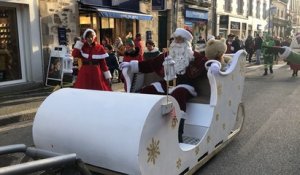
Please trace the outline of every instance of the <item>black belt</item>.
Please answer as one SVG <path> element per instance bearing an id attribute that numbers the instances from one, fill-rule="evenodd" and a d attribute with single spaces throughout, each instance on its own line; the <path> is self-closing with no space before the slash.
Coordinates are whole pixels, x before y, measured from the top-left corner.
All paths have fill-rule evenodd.
<path id="1" fill-rule="evenodd" d="M 85 65 L 99 65 L 101 63 L 94 61 L 83 61 L 82 64 Z"/>

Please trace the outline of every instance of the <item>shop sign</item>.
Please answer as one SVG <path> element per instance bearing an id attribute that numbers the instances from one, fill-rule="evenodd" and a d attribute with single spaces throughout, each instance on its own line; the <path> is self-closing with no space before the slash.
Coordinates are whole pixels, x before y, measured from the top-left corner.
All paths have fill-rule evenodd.
<path id="1" fill-rule="evenodd" d="M 229 16 L 227 15 L 221 15 L 219 20 L 220 28 L 228 28 L 229 18 Z"/>
<path id="2" fill-rule="evenodd" d="M 67 41 L 66 28 L 60 27 L 58 27 L 58 37 L 59 45 L 67 45 Z"/>
<path id="3" fill-rule="evenodd" d="M 240 29 L 240 23 L 238 22 L 231 22 L 231 29 Z"/>
<path id="4" fill-rule="evenodd" d="M 152 10 L 164 10 L 165 8 L 165 1 L 163 0 L 152 0 Z"/>
<path id="5" fill-rule="evenodd" d="M 193 9 L 186 9 L 185 12 L 185 16 L 186 18 L 197 19 L 208 20 L 208 12 L 204 11 L 197 10 Z"/>

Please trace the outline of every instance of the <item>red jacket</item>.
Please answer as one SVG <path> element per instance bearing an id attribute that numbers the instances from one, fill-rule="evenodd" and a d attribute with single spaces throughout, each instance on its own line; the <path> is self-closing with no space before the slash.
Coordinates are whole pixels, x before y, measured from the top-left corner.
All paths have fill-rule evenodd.
<path id="1" fill-rule="evenodd" d="M 108 55 L 105 51 L 102 45 L 99 44 L 95 42 L 91 45 L 90 46 L 87 42 L 83 43 L 81 41 L 77 41 L 72 52 L 72 56 L 81 59 L 83 64 L 80 70 L 79 71 L 77 80 L 75 83 L 74 87 L 76 88 L 87 89 L 102 90 L 106 90 L 111 91 L 111 89 L 107 80 L 107 79 L 111 78 L 111 74 L 110 73 L 107 65 L 105 59 Z"/>

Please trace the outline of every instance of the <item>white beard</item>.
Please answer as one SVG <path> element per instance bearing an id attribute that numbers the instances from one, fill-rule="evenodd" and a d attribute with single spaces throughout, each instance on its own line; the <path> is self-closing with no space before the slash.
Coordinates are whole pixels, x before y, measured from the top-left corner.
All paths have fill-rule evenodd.
<path id="1" fill-rule="evenodd" d="M 169 54 L 175 62 L 175 70 L 176 74 L 182 75 L 186 73 L 186 67 L 188 67 L 190 62 L 194 60 L 194 56 L 193 55 L 194 53 L 190 44 L 191 43 L 186 42 L 182 43 L 178 43 L 172 42 L 170 46 L 170 50 Z"/>

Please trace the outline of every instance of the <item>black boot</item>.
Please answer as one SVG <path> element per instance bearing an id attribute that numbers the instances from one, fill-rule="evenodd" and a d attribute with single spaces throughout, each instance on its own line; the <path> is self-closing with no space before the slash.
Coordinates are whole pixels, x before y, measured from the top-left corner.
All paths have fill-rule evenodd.
<path id="1" fill-rule="evenodd" d="M 268 69 L 266 68 L 264 69 L 265 71 L 263 75 L 264 76 L 266 76 L 268 73 Z"/>
<path id="2" fill-rule="evenodd" d="M 270 73 L 273 74 L 273 70 L 271 65 L 270 67 L 269 70 L 270 68 Z"/>

